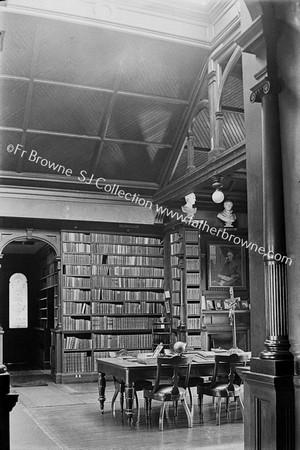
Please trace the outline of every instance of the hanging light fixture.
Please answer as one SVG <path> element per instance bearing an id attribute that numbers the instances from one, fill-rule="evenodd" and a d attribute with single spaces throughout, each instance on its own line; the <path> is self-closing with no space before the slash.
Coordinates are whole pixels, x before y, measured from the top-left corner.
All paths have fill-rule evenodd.
<path id="1" fill-rule="evenodd" d="M 212 195 L 212 200 L 216 203 L 218 204 L 224 201 L 225 196 L 221 189 L 223 188 L 222 182 L 223 178 L 224 177 L 213 176 L 212 179 L 213 181 L 212 186 L 215 190 L 213 194 Z"/>

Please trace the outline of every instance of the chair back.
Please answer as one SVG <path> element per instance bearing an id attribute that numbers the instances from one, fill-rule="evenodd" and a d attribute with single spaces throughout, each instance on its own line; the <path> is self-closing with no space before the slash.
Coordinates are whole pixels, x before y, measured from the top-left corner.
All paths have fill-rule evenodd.
<path id="1" fill-rule="evenodd" d="M 236 374 L 236 366 L 241 364 L 245 364 L 248 359 L 247 353 L 241 355 L 232 353 L 234 354 L 228 355 L 215 355 L 215 362 L 213 376 L 211 382 L 211 388 L 214 388 L 216 385 L 219 373 L 220 363 L 225 363 L 224 365 L 222 364 L 222 375 L 228 376 L 228 390 L 233 390 L 233 385 Z"/>
<path id="2" fill-rule="evenodd" d="M 159 388 L 163 377 L 168 373 L 168 384 L 172 386 L 172 394 L 176 396 L 179 392 L 178 386 L 179 380 L 179 370 L 180 372 L 180 378 L 184 379 L 184 383 L 179 385 L 182 387 L 187 388 L 189 380 L 192 360 L 193 360 L 193 355 L 181 355 L 177 355 L 167 356 L 158 356 L 157 361 L 157 369 L 155 382 L 153 392 L 156 392 Z"/>

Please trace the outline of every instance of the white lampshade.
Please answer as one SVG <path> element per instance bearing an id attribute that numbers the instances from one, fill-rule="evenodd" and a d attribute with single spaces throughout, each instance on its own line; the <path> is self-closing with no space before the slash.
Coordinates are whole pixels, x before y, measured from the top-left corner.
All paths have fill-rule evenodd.
<path id="1" fill-rule="evenodd" d="M 223 192 L 217 189 L 216 189 L 214 193 L 212 195 L 212 199 L 215 203 L 219 203 L 223 202 L 224 198 L 224 196 Z"/>

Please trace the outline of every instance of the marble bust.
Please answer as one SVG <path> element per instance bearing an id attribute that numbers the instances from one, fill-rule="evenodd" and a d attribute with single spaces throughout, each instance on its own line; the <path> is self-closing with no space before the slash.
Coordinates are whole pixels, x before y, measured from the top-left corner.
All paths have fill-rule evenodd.
<path id="1" fill-rule="evenodd" d="M 225 201 L 224 204 L 224 210 L 221 212 L 217 214 L 217 216 L 221 221 L 225 222 L 224 226 L 227 227 L 233 227 L 233 223 L 236 221 L 236 217 L 234 213 L 233 212 L 233 203 L 230 201 Z"/>
<path id="2" fill-rule="evenodd" d="M 194 205 L 196 201 L 196 197 L 194 193 L 191 193 L 185 196 L 186 205 L 185 203 L 185 205 L 181 207 L 182 211 L 187 214 L 187 218 L 192 219 L 194 219 L 193 218 L 197 211 L 197 208 L 194 208 L 193 205 Z"/>

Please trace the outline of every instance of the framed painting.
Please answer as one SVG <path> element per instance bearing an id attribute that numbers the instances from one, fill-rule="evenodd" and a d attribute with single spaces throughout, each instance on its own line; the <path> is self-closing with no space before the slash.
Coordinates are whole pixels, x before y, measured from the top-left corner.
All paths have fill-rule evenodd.
<path id="1" fill-rule="evenodd" d="M 245 249 L 240 246 L 217 242 L 208 242 L 207 255 L 207 289 L 212 290 L 228 290 L 228 287 L 232 286 L 236 289 L 242 290 L 247 288 L 246 283 L 246 256 Z"/>

